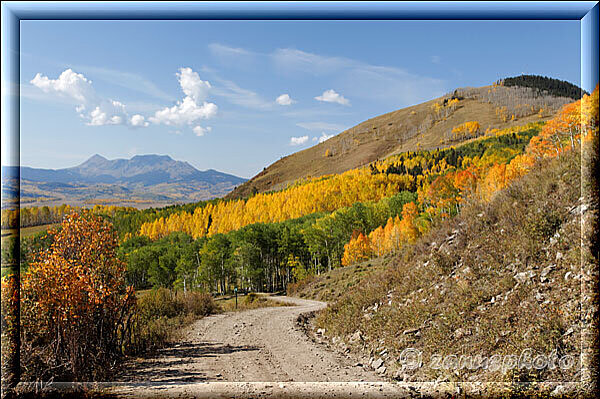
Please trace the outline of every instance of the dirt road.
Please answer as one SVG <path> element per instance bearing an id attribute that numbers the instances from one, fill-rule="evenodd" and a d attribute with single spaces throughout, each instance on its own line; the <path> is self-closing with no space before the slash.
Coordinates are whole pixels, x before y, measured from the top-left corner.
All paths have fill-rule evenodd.
<path id="1" fill-rule="evenodd" d="M 268 382 L 369 381 L 380 381 L 381 377 L 374 372 L 355 365 L 353 361 L 343 355 L 327 349 L 324 345 L 314 343 L 298 325 L 296 321 L 299 315 L 321 309 L 327 305 L 322 302 L 286 297 L 277 297 L 279 301 L 292 302 L 297 306 L 273 307 L 214 315 L 199 320 L 186 329 L 181 341 L 160 351 L 156 356 L 135 361 L 118 380 L 141 383 L 146 382 L 171 384 L 213 381 L 248 382 L 256 381 Z"/>

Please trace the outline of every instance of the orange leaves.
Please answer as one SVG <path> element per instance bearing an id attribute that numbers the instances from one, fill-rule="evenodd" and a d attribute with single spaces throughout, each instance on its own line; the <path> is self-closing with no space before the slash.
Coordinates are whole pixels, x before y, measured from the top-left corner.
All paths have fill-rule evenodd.
<path id="1" fill-rule="evenodd" d="M 23 321 L 25 329 L 31 334 L 53 334 L 66 335 L 75 330 L 83 331 L 101 322 L 106 323 L 104 334 L 109 334 L 115 327 L 116 319 L 131 302 L 132 290 L 124 285 L 124 265 L 116 258 L 117 236 L 111 225 L 101 218 L 84 211 L 82 214 L 72 213 L 65 217 L 59 230 L 52 230 L 47 233 L 53 238 L 50 249 L 40 253 L 24 275 L 22 280 L 23 308 Z"/>
<path id="2" fill-rule="evenodd" d="M 379 257 L 399 250 L 405 243 L 414 243 L 419 234 L 415 221 L 418 214 L 418 209 L 414 201 L 404 204 L 402 212 L 402 217 L 389 218 L 385 226 L 380 226 L 374 230 L 367 236 L 362 233 L 354 233 L 350 241 L 344 246 L 344 254 L 342 258 L 342 264 L 345 266 L 362 261 L 367 260 L 375 256 Z"/>
<path id="3" fill-rule="evenodd" d="M 584 95 L 582 99 L 565 105 L 555 117 L 547 122 L 539 136 L 532 139 L 527 151 L 536 157 L 549 157 L 558 156 L 569 147 L 573 148 L 577 142 L 581 141 L 581 135 L 584 134 L 584 140 L 597 134 L 598 130 L 598 85 L 590 95 Z"/>
<path id="4" fill-rule="evenodd" d="M 351 239 L 349 243 L 344 246 L 344 254 L 342 258 L 342 265 L 346 266 L 362 261 L 370 259 L 372 255 L 371 244 L 369 238 L 364 235 L 363 233 L 359 233 L 356 237 Z"/>

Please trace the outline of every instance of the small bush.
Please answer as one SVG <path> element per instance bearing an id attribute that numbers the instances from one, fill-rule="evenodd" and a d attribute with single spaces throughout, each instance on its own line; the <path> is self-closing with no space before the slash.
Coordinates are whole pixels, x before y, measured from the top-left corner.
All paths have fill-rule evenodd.
<path id="1" fill-rule="evenodd" d="M 254 302 L 258 299 L 258 295 L 256 295 L 256 293 L 251 292 L 244 298 L 244 302 L 247 304 L 249 304 Z"/>
<path id="2" fill-rule="evenodd" d="M 126 332 L 125 347 L 125 352 L 129 354 L 135 354 L 161 347 L 170 339 L 175 331 L 182 326 L 190 323 L 197 318 L 209 315 L 217 312 L 217 307 L 210 294 L 193 291 L 184 292 L 169 290 L 164 287 L 141 294 L 138 300 L 135 313 Z"/>

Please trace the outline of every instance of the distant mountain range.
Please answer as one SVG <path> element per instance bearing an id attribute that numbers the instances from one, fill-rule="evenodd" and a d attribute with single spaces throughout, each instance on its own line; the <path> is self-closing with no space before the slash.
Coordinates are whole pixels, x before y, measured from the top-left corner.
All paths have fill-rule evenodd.
<path id="1" fill-rule="evenodd" d="M 223 196 L 240 184 L 244 183 L 246 179 L 214 170 L 201 171 L 186 162 L 173 160 L 169 155 L 138 155 L 128 159 L 115 159 L 111 160 L 96 154 L 78 166 L 61 169 L 41 169 L 21 166 L 21 199 L 24 204 L 31 203 L 37 205 L 66 203 L 76 205 L 88 204 L 96 202 L 145 206 L 198 201 Z M 3 196 L 15 194 L 17 167 L 3 166 Z"/>

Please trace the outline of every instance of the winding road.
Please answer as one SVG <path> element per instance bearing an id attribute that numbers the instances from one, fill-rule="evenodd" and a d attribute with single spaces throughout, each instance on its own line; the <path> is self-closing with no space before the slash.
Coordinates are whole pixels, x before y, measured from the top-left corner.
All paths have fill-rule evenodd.
<path id="1" fill-rule="evenodd" d="M 109 398 L 163 398 L 167 397 L 219 399 L 234 398 L 240 399 L 261 398 L 310 399 L 371 398 L 383 399 L 396 398 L 414 398 L 426 396 L 456 396 L 464 389 L 453 383 L 406 383 L 385 381 L 373 371 L 358 365 L 349 357 L 311 340 L 297 321 L 300 315 L 319 310 L 327 305 L 323 302 L 287 297 L 271 297 L 296 306 L 272 307 L 214 315 L 198 320 L 183 331 L 182 339 L 152 356 L 133 360 L 127 366 L 115 382 L 100 384 L 95 388 L 103 396 Z M 481 386 L 468 388 L 481 395 Z"/>
<path id="2" fill-rule="evenodd" d="M 357 365 L 345 356 L 312 341 L 298 324 L 297 319 L 299 315 L 319 310 L 327 306 L 323 302 L 287 297 L 273 297 L 277 300 L 293 304 L 296 306 L 269 307 L 214 315 L 198 320 L 186 329 L 180 341 L 159 351 L 154 357 L 138 359 L 129 365 L 118 380 L 130 382 L 145 382 L 174 384 L 210 381 L 276 382 L 357 381 L 378 381 L 382 379 L 375 373 Z"/>

